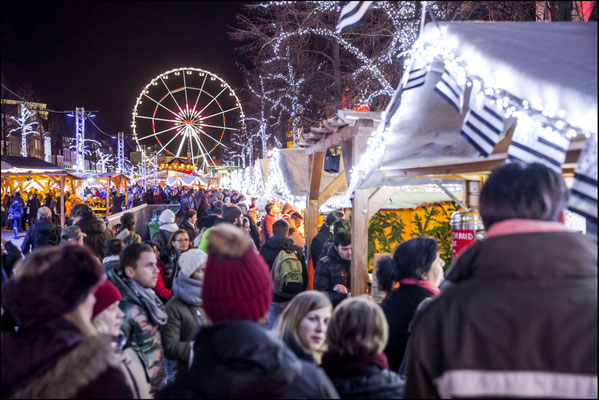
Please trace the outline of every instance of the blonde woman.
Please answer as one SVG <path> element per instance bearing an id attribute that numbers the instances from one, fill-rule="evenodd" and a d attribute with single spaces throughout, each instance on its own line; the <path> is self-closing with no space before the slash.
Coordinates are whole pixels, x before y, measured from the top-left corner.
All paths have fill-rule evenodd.
<path id="1" fill-rule="evenodd" d="M 315 291 L 305 291 L 294 297 L 286 307 L 278 319 L 274 328 L 278 335 L 299 358 L 320 364 L 322 354 L 326 348 L 326 338 L 327 328 L 332 310 L 332 305 L 329 299 L 325 294 Z"/>
<path id="2" fill-rule="evenodd" d="M 1 343 L 2 365 L 1 371 L 2 397 L 11 398 L 132 398 L 132 392 L 122 372 L 118 367 L 118 359 L 107 337 L 97 334 L 91 320 L 95 300 L 94 293 L 102 278 L 102 266 L 88 248 L 74 244 L 52 247 L 39 247 L 16 265 L 13 276 L 2 287 L 3 307 L 17 322 L 18 332 L 4 332 Z"/>
<path id="3" fill-rule="evenodd" d="M 389 370 L 386 356 L 383 352 L 388 341 L 388 328 L 384 313 L 377 303 L 365 296 L 361 296 L 354 298 L 349 298 L 341 302 L 335 309 L 331 317 L 327 332 L 327 339 L 328 351 L 323 355 L 322 366 L 337 390 L 341 398 L 402 398 L 405 384 L 402 378 L 396 373 Z"/>

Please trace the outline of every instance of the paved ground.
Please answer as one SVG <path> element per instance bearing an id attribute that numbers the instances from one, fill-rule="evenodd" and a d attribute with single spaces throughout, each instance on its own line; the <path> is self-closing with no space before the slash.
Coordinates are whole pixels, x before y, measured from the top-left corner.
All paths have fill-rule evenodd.
<path id="1" fill-rule="evenodd" d="M 14 232 L 11 230 L 7 230 L 9 229 L 2 228 L 1 233 L 1 237 L 10 241 L 16 246 L 20 248 L 26 233 L 27 232 L 19 232 L 18 235 L 18 239 L 14 239 Z"/>

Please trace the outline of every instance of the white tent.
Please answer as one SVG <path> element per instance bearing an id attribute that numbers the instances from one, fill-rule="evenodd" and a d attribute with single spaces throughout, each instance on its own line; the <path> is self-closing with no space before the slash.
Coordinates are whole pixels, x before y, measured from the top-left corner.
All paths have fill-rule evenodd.
<path id="1" fill-rule="evenodd" d="M 442 43 L 451 46 L 457 60 L 463 61 L 467 73 L 476 75 L 484 80 L 486 86 L 501 89 L 515 99 L 528 101 L 532 108 L 540 108 L 571 127 L 576 132 L 597 135 L 597 23 L 539 23 L 439 22 Z M 401 102 L 395 112 L 389 110 L 386 138 L 387 143 L 382 153 L 373 154 L 374 148 L 369 147 L 365 158 L 379 162 L 371 169 L 367 166 L 358 188 L 412 184 L 418 183 L 402 171 L 459 162 L 481 161 L 485 159 L 459 134 L 470 99 L 471 88 L 467 86 L 464 96 L 463 109 L 461 115 L 434 90 L 443 73 L 443 61 L 437 57 L 430 65 L 424 85 L 396 94 L 401 96 Z M 434 23 L 425 27 L 421 40 L 426 42 L 440 33 Z M 434 46 L 417 47 L 416 51 L 434 56 Z"/>

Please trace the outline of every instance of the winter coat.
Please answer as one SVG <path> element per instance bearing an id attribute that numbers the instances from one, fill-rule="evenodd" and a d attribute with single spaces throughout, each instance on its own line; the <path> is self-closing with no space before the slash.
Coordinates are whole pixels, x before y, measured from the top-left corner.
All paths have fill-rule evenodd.
<path id="1" fill-rule="evenodd" d="M 37 195 L 33 194 L 28 200 L 27 205 L 29 218 L 32 219 L 36 219 L 37 217 L 37 213 L 41 205 Z"/>
<path id="2" fill-rule="evenodd" d="M 167 324 L 162 327 L 162 342 L 164 349 L 164 353 L 167 358 L 175 362 L 174 370 L 177 376 L 187 369 L 191 348 L 191 344 L 199 330 L 199 326 L 194 313 L 203 321 L 207 321 L 208 319 L 202 307 L 198 306 L 189 305 L 177 297 L 173 296 L 166 304 L 166 309 L 168 316 Z"/>
<path id="3" fill-rule="evenodd" d="M 195 340 L 193 350 L 194 354 L 191 368 L 173 383 L 157 394 L 156 398 L 338 398 L 336 391 L 322 370 L 312 363 L 300 360 L 289 350 L 285 344 L 264 326 L 255 322 L 243 320 L 232 320 L 201 328 Z"/>
<path id="4" fill-rule="evenodd" d="M 23 200 L 18 197 L 19 198 L 12 199 L 11 202 L 10 206 L 8 210 L 8 217 L 10 220 L 14 220 L 19 219 L 23 216 L 24 212 L 23 207 L 24 207 Z"/>
<path id="5" fill-rule="evenodd" d="M 403 379 L 396 373 L 388 369 L 383 354 L 361 360 L 334 356 L 329 353 L 324 353 L 322 366 L 337 390 L 341 398 L 355 399 L 398 399 L 403 398 L 405 383 Z"/>
<path id="6" fill-rule="evenodd" d="M 413 322 L 406 367 L 406 398 L 457 397 L 568 397 L 597 398 L 598 339 L 597 322 L 597 238 L 569 231 L 518 233 L 490 237 L 495 224 L 488 232 L 488 238 L 472 245 L 461 254 L 446 276 L 446 285 L 442 287 L 442 293 L 416 314 Z"/>
<path id="7" fill-rule="evenodd" d="M 113 236 L 112 232 L 107 228 L 103 220 L 100 219 L 94 215 L 83 217 L 74 225 L 79 227 L 87 236 L 83 238 L 84 243 L 91 249 L 100 260 L 104 258 L 104 245 L 105 241 L 112 238 Z"/>
<path id="8" fill-rule="evenodd" d="M 113 212 L 114 214 L 122 212 L 122 204 L 125 199 L 125 196 L 123 195 L 116 195 L 114 196 L 113 197 Z"/>
<path id="9" fill-rule="evenodd" d="M 388 337 L 388 342 L 384 352 L 388 358 L 389 368 L 393 371 L 398 371 L 402 361 L 409 336 L 409 325 L 413 318 L 416 309 L 422 301 L 435 295 L 432 292 L 417 285 L 407 284 L 401 284 L 399 288 L 395 289 L 387 294 L 381 305 L 386 317 L 389 326 Z"/>
<path id="10" fill-rule="evenodd" d="M 264 259 L 270 270 L 272 270 L 273 265 L 280 251 L 284 250 L 289 253 L 293 251 L 301 262 L 302 266 L 302 270 L 303 286 L 302 291 L 306 290 L 308 281 L 308 273 L 304 257 L 301 248 L 293 243 L 293 242 L 290 238 L 273 236 L 266 241 L 266 243 L 260 248 L 260 254 Z M 286 302 L 290 300 L 289 298 L 279 296 L 275 294 L 272 301 L 279 302 Z"/>
<path id="11" fill-rule="evenodd" d="M 351 261 L 341 259 L 334 245 L 325 257 L 321 258 L 315 269 L 314 281 L 313 285 L 314 289 L 326 293 L 329 297 L 334 307 L 347 297 L 347 294 L 343 294 L 338 292 L 333 291 L 334 286 L 338 284 L 343 284 L 350 292 L 351 288 L 351 277 L 350 273 Z"/>
<path id="12" fill-rule="evenodd" d="M 160 385 L 165 375 L 163 360 L 163 349 L 161 343 L 161 335 L 159 330 L 159 326 L 153 324 L 149 311 L 141 301 L 126 284 L 123 279 L 113 271 L 109 271 L 107 274 L 108 279 L 118 288 L 123 298 L 119 303 L 119 307 L 125 314 L 121 327 L 121 329 L 131 344 L 133 349 L 143 361 L 147 373 L 150 378 L 150 382 L 153 390 L 156 390 Z"/>
<path id="13" fill-rule="evenodd" d="M 332 235 L 330 231 L 330 226 L 325 223 L 322 225 L 317 234 L 313 239 L 310 246 L 310 252 L 313 264 L 313 265 L 317 265 L 321 258 L 327 255 L 327 253 L 321 254 L 324 246 L 327 241 Z"/>
<path id="14" fill-rule="evenodd" d="M 34 327 L 22 328 L 16 333 L 3 333 L 1 345 L 2 362 L 1 375 L 2 397 L 27 398 L 133 398 L 133 393 L 119 367 L 119 360 L 110 343 L 110 338 L 101 335 L 89 337 L 85 337 L 69 322 L 63 319 L 59 319 L 52 322 Z"/>
<path id="15" fill-rule="evenodd" d="M 151 392 L 150 379 L 146 372 L 143 361 L 135 350 L 131 346 L 124 334 L 122 332 L 117 341 L 113 342 L 113 345 L 117 350 L 120 362 L 119 367 L 127 379 L 127 381 L 133 392 L 134 398 L 139 399 L 147 399 L 152 398 Z"/>
<path id="16" fill-rule="evenodd" d="M 23 257 L 19 248 L 14 245 L 11 241 L 7 241 L 4 246 L 7 254 L 3 254 L 1 259 L 3 272 L 2 276 L 4 281 L 4 274 L 6 277 L 10 277 L 15 266 L 17 262 L 21 260 Z"/>
<path id="17" fill-rule="evenodd" d="M 60 244 L 60 230 L 49 218 L 42 218 L 33 224 L 29 229 L 26 234 L 21 247 L 23 254 L 26 254 L 30 251 L 42 246 L 54 246 Z"/>
<path id="18" fill-rule="evenodd" d="M 192 243 L 195 238 L 199 233 L 199 229 L 188 220 L 184 220 L 179 226 L 180 229 L 184 229 L 188 234 L 190 239 L 190 243 Z"/>
<path id="19" fill-rule="evenodd" d="M 120 267 L 120 260 L 119 255 L 111 255 L 113 256 L 108 256 L 103 259 L 102 262 L 103 267 L 106 274 L 108 271 L 119 271 Z"/>
<path id="20" fill-rule="evenodd" d="M 267 214 L 264 218 L 262 222 L 261 228 L 262 236 L 262 242 L 264 243 L 273 235 L 272 226 L 275 221 L 275 217 L 271 214 Z"/>
<path id="21" fill-rule="evenodd" d="M 174 232 L 175 231 L 171 232 L 163 229 L 160 229 L 159 231 L 152 236 L 151 240 L 159 246 L 160 251 L 164 251 L 167 247 L 170 240 Z"/>
<path id="22" fill-rule="evenodd" d="M 119 233 L 116 237 L 124 242 L 125 247 L 127 247 L 133 244 L 140 244 L 142 241 L 141 236 L 134 231 L 131 231 L 126 228 L 119 232 Z"/>

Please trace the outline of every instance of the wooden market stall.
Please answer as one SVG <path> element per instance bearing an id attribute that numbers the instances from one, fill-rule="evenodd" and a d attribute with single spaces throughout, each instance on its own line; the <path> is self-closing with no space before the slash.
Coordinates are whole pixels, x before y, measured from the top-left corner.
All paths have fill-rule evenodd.
<path id="1" fill-rule="evenodd" d="M 454 43 L 452 51 L 415 53 L 414 60 L 387 109 L 385 120 L 377 121 L 374 115 L 351 116 L 358 121 L 351 126 L 346 118 L 338 118 L 336 123 L 324 121 L 324 128 L 317 128 L 326 136 L 309 147 L 311 176 L 307 241 L 316 234 L 316 215 L 320 202 L 319 178 L 326 150 L 341 145 L 347 170 L 356 169 L 358 178 L 353 182 L 348 178 L 349 190 L 352 197 L 352 295 L 366 293 L 367 244 L 365 240 L 356 240 L 367 236 L 368 220 L 399 186 L 431 184 L 443 185 L 454 179 L 473 182 L 465 185 L 466 191 L 474 187 L 474 194 L 465 193 L 465 206 L 477 206 L 476 194 L 488 174 L 511 157 L 526 161 L 558 165 L 566 178 L 581 174 L 595 181 L 584 197 L 573 196 L 576 207 L 596 224 L 597 178 L 596 164 L 597 110 L 597 23 L 483 23 L 449 22 L 440 24 L 440 30 L 433 24 L 427 25 L 421 38 L 427 45 L 417 49 L 440 49 L 439 44 Z M 473 145 L 472 131 L 465 128 L 472 117 L 472 113 L 486 106 L 493 108 L 503 102 L 500 134 L 492 144 L 488 155 L 481 155 L 480 146 Z M 447 59 L 449 53 L 464 61 L 453 74 L 463 73 L 464 77 L 444 85 L 461 95 L 453 97 L 453 103 L 440 93 L 454 60 Z M 410 86 L 410 73 L 416 66 L 427 71 L 419 86 Z M 582 168 L 578 161 L 581 154 L 593 154 L 589 149 L 594 146 L 594 158 Z M 556 155 L 542 146 L 562 149 Z M 554 47 L 551 52 L 539 43 L 550 43 Z M 526 154 L 518 151 L 527 146 Z"/>
<path id="2" fill-rule="evenodd" d="M 60 217 L 61 226 L 64 226 L 65 220 L 64 197 L 64 192 L 67 185 L 71 188 L 74 194 L 76 187 L 80 186 L 82 178 L 58 166 L 34 157 L 6 156 L 2 156 L 1 168 L 2 172 L 1 174 L 2 190 L 8 193 L 13 193 L 17 191 L 25 191 L 34 188 L 43 192 L 56 188 L 60 193 L 61 204 Z"/>

